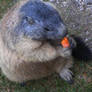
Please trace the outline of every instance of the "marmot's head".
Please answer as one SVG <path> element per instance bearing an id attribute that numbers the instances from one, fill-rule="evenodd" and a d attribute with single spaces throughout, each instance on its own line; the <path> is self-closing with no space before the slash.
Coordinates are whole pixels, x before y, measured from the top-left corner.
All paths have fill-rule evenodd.
<path id="1" fill-rule="evenodd" d="M 45 40 L 56 40 L 61 39 L 65 36 L 67 32 L 64 23 L 63 25 L 63 21 L 62 21 L 60 16 L 57 10 L 52 6 L 46 3 L 41 2 L 43 1 L 35 0 L 29 0 L 26 4 L 21 7 L 20 12 L 22 14 L 21 16 L 21 20 L 17 27 L 16 27 L 15 31 L 17 35 L 23 34 L 24 35 L 27 37 L 29 37 L 34 40 L 40 41 Z"/>

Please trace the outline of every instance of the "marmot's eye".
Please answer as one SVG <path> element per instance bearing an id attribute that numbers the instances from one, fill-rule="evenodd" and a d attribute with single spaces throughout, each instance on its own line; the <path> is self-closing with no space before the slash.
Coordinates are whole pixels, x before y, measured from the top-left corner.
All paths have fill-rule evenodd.
<path id="1" fill-rule="evenodd" d="M 33 19 L 33 18 L 27 16 L 26 19 L 27 20 L 29 24 L 33 25 L 35 22 Z"/>

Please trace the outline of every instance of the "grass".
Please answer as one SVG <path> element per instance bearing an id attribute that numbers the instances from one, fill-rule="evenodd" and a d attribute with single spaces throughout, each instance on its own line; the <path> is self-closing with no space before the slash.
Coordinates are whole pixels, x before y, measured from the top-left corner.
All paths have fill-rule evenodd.
<path id="1" fill-rule="evenodd" d="M 74 80 L 75 81 L 73 85 L 70 85 L 64 81 L 60 79 L 60 77 L 56 74 L 54 74 L 46 78 L 41 79 L 39 80 L 35 80 L 27 82 L 26 86 L 22 87 L 21 88 L 20 84 L 14 83 L 10 81 L 4 76 L 2 72 L 0 72 L 0 92 L 92 92 L 92 62 L 86 62 L 80 61 L 82 62 L 77 61 L 76 62 L 72 70 L 73 70 L 75 75 Z M 13 5 L 13 0 L 0 0 L 0 18 L 2 18 L 2 17 L 7 10 Z"/>

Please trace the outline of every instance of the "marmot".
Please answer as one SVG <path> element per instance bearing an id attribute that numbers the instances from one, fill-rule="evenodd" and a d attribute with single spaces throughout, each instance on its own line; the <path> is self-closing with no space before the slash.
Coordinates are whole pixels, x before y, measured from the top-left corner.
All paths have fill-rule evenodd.
<path id="1" fill-rule="evenodd" d="M 16 3 L 17 4 L 13 6 L 3 18 L 0 23 L 0 67 L 2 71 L 9 80 L 21 83 L 29 80 L 43 78 L 41 77 L 45 77 L 55 72 L 59 74 L 61 76 L 60 77 L 69 82 L 71 82 L 72 78 L 72 72 L 68 69 L 72 67 L 73 62 L 71 52 L 72 52 L 72 48 L 76 46 L 76 42 L 70 37 L 68 37 L 70 41 L 70 47 L 68 48 L 63 48 L 58 42 L 66 36 L 68 35 L 67 30 L 67 29 L 60 16 L 59 13 L 56 8 L 52 5 L 46 2 L 43 2 L 39 0 L 20 0 L 20 1 Z"/>

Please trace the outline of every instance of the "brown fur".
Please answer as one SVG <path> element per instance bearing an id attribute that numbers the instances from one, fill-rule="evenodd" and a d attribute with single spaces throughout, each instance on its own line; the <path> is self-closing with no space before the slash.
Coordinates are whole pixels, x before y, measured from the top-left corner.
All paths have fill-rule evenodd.
<path id="1" fill-rule="evenodd" d="M 11 35 L 12 31 L 16 26 L 16 25 L 20 20 L 20 15 L 19 11 L 22 5 L 23 5 L 29 0 L 22 0 L 19 2 L 10 10 L 8 12 L 1 21 L 0 26 L 0 65 L 1 69 L 6 76 L 7 76 L 9 80 L 17 82 L 22 82 L 33 79 L 38 79 L 49 75 L 55 72 L 59 73 L 61 77 L 62 77 L 64 69 L 67 70 L 72 66 L 71 50 L 64 51 L 67 48 L 57 47 L 52 46 L 47 42 L 42 43 L 37 41 L 33 41 L 33 40 L 26 37 L 23 37 L 21 34 L 19 42 L 15 44 L 13 44 L 13 41 L 12 36 L 14 35 Z M 67 76 L 67 74 L 64 75 Z"/>

